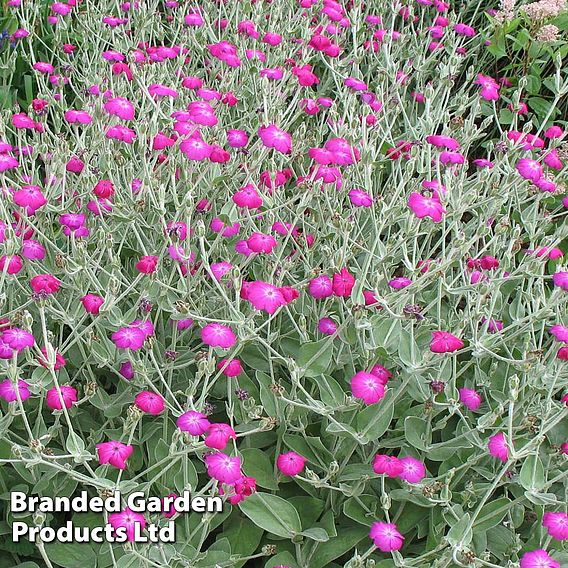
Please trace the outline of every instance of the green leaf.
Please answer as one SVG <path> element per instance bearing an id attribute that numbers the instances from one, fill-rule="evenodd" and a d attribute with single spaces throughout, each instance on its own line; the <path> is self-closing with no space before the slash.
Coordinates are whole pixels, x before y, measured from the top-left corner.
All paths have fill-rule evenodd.
<path id="1" fill-rule="evenodd" d="M 387 430 L 392 420 L 394 412 L 394 396 L 393 389 L 389 389 L 383 399 L 376 404 L 369 405 L 357 415 L 357 429 L 360 435 L 360 443 L 364 444 L 369 442 L 378 440 Z"/>
<path id="2" fill-rule="evenodd" d="M 397 319 L 386 318 L 383 316 L 376 316 L 371 319 L 372 325 L 371 337 L 376 348 L 383 348 L 389 354 L 395 352 L 398 344 L 401 331 L 401 322 Z"/>
<path id="3" fill-rule="evenodd" d="M 539 456 L 535 454 L 532 454 L 527 457 L 522 466 L 519 478 L 520 483 L 524 489 L 537 492 L 543 489 L 546 483 L 546 477 L 544 468 Z"/>
<path id="4" fill-rule="evenodd" d="M 314 377 L 325 373 L 329 368 L 333 355 L 334 344 L 332 340 L 327 338 L 316 342 L 305 343 L 300 346 L 298 360 L 297 362 L 300 368 L 304 370 L 304 375 L 308 377 Z"/>
<path id="5" fill-rule="evenodd" d="M 282 537 L 291 538 L 300 533 L 302 529 L 300 519 L 297 510 L 289 502 L 282 498 L 268 493 L 256 492 L 239 504 L 241 511 L 256 525 L 270 533 Z"/>
<path id="6" fill-rule="evenodd" d="M 414 447 L 422 451 L 427 451 L 431 440 L 427 438 L 428 423 L 424 419 L 414 416 L 407 416 L 404 423 L 405 435 L 406 440 Z"/>
<path id="7" fill-rule="evenodd" d="M 466 547 L 471 541 L 473 534 L 472 530 L 469 526 L 470 522 L 470 516 L 467 512 L 463 517 L 452 526 L 446 535 L 446 539 L 451 546 L 455 546 L 459 543 Z"/>
<path id="8" fill-rule="evenodd" d="M 232 553 L 242 556 L 247 556 L 253 554 L 261 540 L 263 533 L 262 529 L 254 524 L 247 518 L 239 514 L 239 512 L 236 508 L 234 512 L 226 522 L 223 527 L 222 535 L 230 542 Z"/>
<path id="9" fill-rule="evenodd" d="M 90 568 L 96 568 L 97 564 L 97 556 L 94 549 L 88 544 L 84 543 L 54 543 L 45 544 L 45 549 L 50 560 L 57 565 L 64 568 L 85 568 L 87 565 Z"/>
<path id="10" fill-rule="evenodd" d="M 353 526 L 351 527 L 343 527 L 338 530 L 338 535 L 325 543 L 320 544 L 310 562 L 310 568 L 326 568 L 332 561 L 341 556 L 356 546 L 362 540 L 368 537 L 368 527 Z"/>
<path id="11" fill-rule="evenodd" d="M 265 451 L 255 448 L 248 448 L 241 451 L 243 462 L 243 470 L 246 475 L 256 478 L 256 484 L 261 487 L 275 490 L 279 488 L 275 478 L 273 465 L 270 460 Z"/>
<path id="12" fill-rule="evenodd" d="M 274 566 L 288 566 L 291 568 L 299 568 L 295 558 L 291 553 L 286 551 L 280 553 L 275 556 L 269 558 L 265 563 L 264 568 L 274 568 Z"/>
<path id="13" fill-rule="evenodd" d="M 485 505 L 482 509 L 473 526 L 475 532 L 481 532 L 489 530 L 499 524 L 505 516 L 511 507 L 511 501 L 505 497 L 501 497 Z"/>
<path id="14" fill-rule="evenodd" d="M 319 542 L 325 542 L 329 540 L 328 532 L 322 528 L 317 527 L 313 527 L 300 533 L 302 535 L 312 540 Z"/>

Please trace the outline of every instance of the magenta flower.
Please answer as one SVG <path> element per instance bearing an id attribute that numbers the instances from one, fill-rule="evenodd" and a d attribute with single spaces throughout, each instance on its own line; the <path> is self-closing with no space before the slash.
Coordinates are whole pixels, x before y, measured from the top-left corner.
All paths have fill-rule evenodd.
<path id="1" fill-rule="evenodd" d="M 434 193 L 431 197 L 424 195 L 419 192 L 414 192 L 409 196 L 408 203 L 409 207 L 417 217 L 421 219 L 426 217 L 430 217 L 436 223 L 441 221 L 446 211 L 439 198 L 438 194 Z"/>
<path id="2" fill-rule="evenodd" d="M 528 158 L 522 158 L 517 161 L 516 168 L 519 174 L 525 179 L 535 182 L 543 177 L 543 169 L 541 165 L 538 161 Z"/>
<path id="3" fill-rule="evenodd" d="M 96 445 L 100 464 L 109 464 L 119 469 L 124 470 L 126 467 L 126 460 L 130 457 L 134 450 L 133 446 L 124 444 L 118 441 L 107 441 L 109 442 L 100 443 Z"/>
<path id="4" fill-rule="evenodd" d="M 263 200 L 256 189 L 252 184 L 247 184 L 234 194 L 232 198 L 233 202 L 239 207 L 251 209 L 255 209 L 260 208 L 263 204 Z"/>
<path id="5" fill-rule="evenodd" d="M 548 534 L 557 540 L 568 540 L 568 515 L 564 512 L 545 512 L 543 516 L 542 525 L 547 528 Z"/>
<path id="6" fill-rule="evenodd" d="M 369 535 L 376 547 L 383 552 L 390 552 L 401 549 L 404 541 L 404 537 L 397 529 L 396 524 L 377 521 L 372 524 Z"/>
<path id="7" fill-rule="evenodd" d="M 464 388 L 459 388 L 459 398 L 460 402 L 470 410 L 473 411 L 477 410 L 481 404 L 482 400 L 481 396 L 475 390 Z"/>
<path id="8" fill-rule="evenodd" d="M 95 294 L 88 294 L 80 298 L 80 300 L 86 312 L 93 315 L 98 315 L 101 307 L 105 300 L 101 297 Z"/>
<path id="9" fill-rule="evenodd" d="M 555 560 L 543 549 L 536 549 L 536 550 L 525 553 L 520 560 L 520 568 L 561 568 L 560 563 Z"/>
<path id="10" fill-rule="evenodd" d="M 25 185 L 19 190 L 13 193 L 12 197 L 15 204 L 25 209 L 29 215 L 34 215 L 37 210 L 47 204 L 47 200 L 40 189 L 40 188 L 34 185 Z"/>
<path id="11" fill-rule="evenodd" d="M 254 232 L 246 241 L 249 249 L 256 253 L 263 253 L 270 254 L 277 245 L 276 239 L 271 235 L 258 232 Z"/>
<path id="12" fill-rule="evenodd" d="M 402 289 L 411 285 L 413 281 L 409 278 L 405 277 L 398 277 L 389 281 L 388 284 L 391 288 L 398 290 Z"/>
<path id="13" fill-rule="evenodd" d="M 292 477 L 298 475 L 304 468 L 307 460 L 303 457 L 295 452 L 291 451 L 278 456 L 276 463 L 278 469 L 283 475 Z"/>
<path id="14" fill-rule="evenodd" d="M 308 285 L 308 293 L 316 299 L 321 299 L 326 298 L 333 295 L 333 287 L 331 279 L 326 275 L 322 275 L 311 280 Z"/>
<path id="15" fill-rule="evenodd" d="M 242 477 L 241 468 L 241 459 L 238 457 L 232 457 L 220 452 L 216 452 L 211 454 L 206 455 L 204 459 L 208 475 L 212 478 L 222 483 L 229 484 L 233 484 Z"/>
<path id="16" fill-rule="evenodd" d="M 560 271 L 553 274 L 553 282 L 554 286 L 558 287 L 568 292 L 568 271 Z"/>
<path id="17" fill-rule="evenodd" d="M 318 330 L 322 333 L 326 335 L 334 335 L 337 331 L 337 326 L 333 320 L 329 318 L 321 318 L 318 322 Z"/>
<path id="18" fill-rule="evenodd" d="M 190 160 L 199 161 L 209 158 L 212 152 L 213 148 L 208 144 L 198 135 L 192 135 L 192 136 L 183 140 L 180 145 L 180 149 L 185 156 Z"/>
<path id="19" fill-rule="evenodd" d="M 204 441 L 205 445 L 208 447 L 219 450 L 223 450 L 231 439 L 236 441 L 236 433 L 228 424 L 222 423 L 212 423 L 207 430 L 207 435 Z"/>
<path id="20" fill-rule="evenodd" d="M 272 148 L 284 154 L 288 154 L 291 153 L 292 147 L 292 138 L 290 134 L 280 129 L 276 125 L 273 124 L 259 127 L 258 134 L 264 146 L 268 148 Z"/>
<path id="21" fill-rule="evenodd" d="M 142 348 L 146 339 L 146 335 L 142 329 L 135 327 L 126 326 L 113 333 L 111 337 L 117 348 L 122 349 L 138 350 Z"/>
<path id="22" fill-rule="evenodd" d="M 341 297 L 350 297 L 355 283 L 355 279 L 345 266 L 340 272 L 333 275 L 332 286 L 333 292 L 336 296 Z"/>
<path id="23" fill-rule="evenodd" d="M 381 400 L 385 395 L 385 387 L 381 379 L 374 374 L 363 371 L 358 371 L 351 379 L 351 389 L 353 396 L 362 400 L 367 405 L 375 404 Z"/>
<path id="24" fill-rule="evenodd" d="M 11 328 L 4 331 L 0 336 L 3 342 L 15 351 L 20 352 L 25 348 L 32 347 L 35 343 L 34 337 L 31 333 L 19 328 Z"/>
<path id="25" fill-rule="evenodd" d="M 34 277 L 30 280 L 30 285 L 34 293 L 39 294 L 44 294 L 49 295 L 54 293 L 58 291 L 60 287 L 61 283 L 56 277 L 51 274 L 41 274 Z"/>
<path id="26" fill-rule="evenodd" d="M 77 402 L 78 398 L 77 394 L 77 390 L 73 387 L 66 385 L 62 385 L 59 387 L 61 394 L 59 394 L 56 387 L 53 388 L 47 391 L 46 396 L 46 403 L 48 407 L 54 410 L 62 410 L 64 405 L 68 409 Z"/>
<path id="27" fill-rule="evenodd" d="M 188 411 L 177 418 L 176 425 L 183 431 L 195 436 L 199 436 L 205 433 L 211 425 L 209 421 L 205 415 L 196 411 Z"/>
<path id="28" fill-rule="evenodd" d="M 480 96 L 485 100 L 490 101 L 495 101 L 499 99 L 499 92 L 500 86 L 492 77 L 486 76 L 482 74 L 478 74 L 476 79 L 474 83 L 481 86 Z"/>
<path id="29" fill-rule="evenodd" d="M 14 402 L 18 400 L 18 393 L 21 400 L 24 401 L 29 398 L 31 394 L 28 387 L 29 386 L 24 380 L 17 380 L 17 386 L 9 379 L 0 382 L 0 398 L 4 399 L 7 402 Z"/>
<path id="30" fill-rule="evenodd" d="M 126 99 L 121 97 L 117 97 L 108 100 L 105 104 L 104 109 L 110 114 L 118 117 L 123 120 L 133 120 L 135 116 L 135 112 L 134 107 L 132 103 Z"/>
<path id="31" fill-rule="evenodd" d="M 368 193 L 361 189 L 354 189 L 349 192 L 349 198 L 351 202 L 354 206 L 361 207 L 371 207 L 373 203 L 373 198 Z"/>
<path id="32" fill-rule="evenodd" d="M 243 371 L 242 365 L 240 360 L 236 359 L 222 359 L 217 365 L 217 369 L 221 371 L 224 376 L 231 377 L 237 377 L 241 375 Z"/>
<path id="33" fill-rule="evenodd" d="M 151 391 L 141 391 L 135 398 L 134 403 L 139 409 L 148 414 L 155 415 L 161 414 L 165 408 L 165 403 L 164 398 L 160 395 Z"/>
<path id="34" fill-rule="evenodd" d="M 232 347 L 236 344 L 237 340 L 236 336 L 230 327 L 217 323 L 209 323 L 201 331 L 201 338 L 204 343 L 212 347 L 219 347 L 224 349 L 228 349 Z"/>
<path id="35" fill-rule="evenodd" d="M 462 340 L 450 333 L 445 331 L 433 331 L 430 346 L 430 350 L 435 353 L 442 353 L 453 352 L 464 347 L 464 344 Z"/>
<path id="36" fill-rule="evenodd" d="M 146 521 L 144 515 L 133 511 L 127 508 L 122 511 L 110 514 L 108 517 L 109 524 L 115 529 L 122 528 L 126 529 L 127 541 L 134 541 L 137 531 L 139 535 L 146 525 Z M 138 530 L 136 529 L 136 525 L 138 525 Z"/>
<path id="37" fill-rule="evenodd" d="M 506 439 L 504 433 L 500 432 L 489 438 L 488 447 L 489 453 L 494 457 L 498 459 L 503 462 L 507 461 L 509 457 L 509 453 L 507 444 Z"/>
<path id="38" fill-rule="evenodd" d="M 404 467 L 402 462 L 397 457 L 383 454 L 376 454 L 373 463 L 373 470 L 376 474 L 383 475 L 393 478 L 399 477 L 404 471 Z"/>
<path id="39" fill-rule="evenodd" d="M 555 337 L 557 341 L 568 343 L 568 327 L 558 324 L 557 324 L 550 327 L 549 332 Z"/>
<path id="40" fill-rule="evenodd" d="M 419 483 L 426 477 L 426 469 L 424 463 L 417 459 L 411 456 L 407 456 L 399 459 L 399 461 L 402 465 L 402 472 L 397 476 L 409 483 Z"/>
<path id="41" fill-rule="evenodd" d="M 247 288 L 247 298 L 254 308 L 258 310 L 265 311 L 270 314 L 275 313 L 279 308 L 287 303 L 280 289 L 273 285 L 262 281 L 249 282 Z"/>

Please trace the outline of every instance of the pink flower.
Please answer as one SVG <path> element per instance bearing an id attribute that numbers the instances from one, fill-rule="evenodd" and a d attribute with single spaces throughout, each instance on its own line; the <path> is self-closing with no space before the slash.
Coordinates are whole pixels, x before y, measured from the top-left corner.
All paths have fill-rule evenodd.
<path id="1" fill-rule="evenodd" d="M 251 209 L 257 209 L 263 205 L 263 200 L 262 198 L 252 184 L 248 184 L 243 187 L 232 196 L 233 202 L 239 207 Z"/>
<path id="2" fill-rule="evenodd" d="M 371 207 L 373 203 L 373 198 L 366 192 L 361 189 L 354 189 L 349 192 L 349 198 L 351 202 L 354 206 L 363 207 Z"/>
<path id="3" fill-rule="evenodd" d="M 104 109 L 110 114 L 118 117 L 123 120 L 133 120 L 135 116 L 135 112 L 134 107 L 132 103 L 126 99 L 121 97 L 117 97 L 108 100 L 105 104 Z"/>
<path id="4" fill-rule="evenodd" d="M 108 517 L 108 522 L 115 530 L 121 528 L 126 529 L 127 541 L 134 541 L 136 534 L 136 525 L 138 525 L 138 535 L 146 527 L 146 521 L 144 515 L 133 511 L 127 508 L 122 511 L 110 514 Z"/>
<path id="5" fill-rule="evenodd" d="M 333 287 L 331 279 L 326 275 L 322 275 L 313 279 L 309 282 L 308 289 L 309 294 L 316 299 L 320 299 L 328 297 L 333 295 Z"/>
<path id="6" fill-rule="evenodd" d="M 52 294 L 58 291 L 60 287 L 61 283 L 57 278 L 50 274 L 41 274 L 34 277 L 30 280 L 30 285 L 34 293 L 39 294 Z"/>
<path id="7" fill-rule="evenodd" d="M 426 137 L 426 141 L 430 144 L 438 148 L 445 148 L 449 150 L 455 151 L 459 149 L 460 145 L 458 141 L 451 137 L 442 135 L 430 135 Z"/>
<path id="8" fill-rule="evenodd" d="M 60 396 L 56 387 L 55 387 L 47 391 L 46 396 L 46 403 L 48 407 L 54 410 L 62 410 L 64 405 L 68 410 L 78 399 L 76 389 L 67 385 L 59 386 L 61 394 Z"/>
<path id="9" fill-rule="evenodd" d="M 216 452 L 211 454 L 206 455 L 204 459 L 208 475 L 212 478 L 222 483 L 229 484 L 233 484 L 242 477 L 241 468 L 241 459 L 238 457 L 232 457 L 220 452 Z"/>
<path id="10" fill-rule="evenodd" d="M 353 396 L 362 400 L 365 404 L 370 405 L 379 402 L 385 395 L 385 387 L 381 379 L 374 374 L 363 371 L 358 371 L 351 379 L 351 389 Z"/>
<path id="11" fill-rule="evenodd" d="M 436 223 L 441 221 L 446 211 L 444 207 L 441 203 L 438 194 L 434 193 L 431 197 L 426 196 L 419 192 L 413 192 L 408 199 L 408 205 L 417 217 L 421 219 L 426 217 L 430 217 Z"/>
<path id="12" fill-rule="evenodd" d="M 558 324 L 551 326 L 549 332 L 555 337 L 557 341 L 568 343 L 568 327 Z"/>
<path id="13" fill-rule="evenodd" d="M 564 540 L 568 539 L 568 515 L 564 512 L 546 512 L 543 516 L 542 525 L 547 528 L 548 534 L 557 540 Z"/>
<path id="14" fill-rule="evenodd" d="M 97 295 L 93 294 L 88 294 L 80 298 L 80 299 L 86 312 L 93 315 L 98 315 L 101 307 L 105 300 L 101 297 Z"/>
<path id="15" fill-rule="evenodd" d="M 158 256 L 142 256 L 136 264 L 135 266 L 137 270 L 141 273 L 146 274 L 150 274 L 156 271 L 158 260 Z"/>
<path id="16" fill-rule="evenodd" d="M 270 314 L 275 313 L 279 308 L 287 303 L 280 289 L 273 285 L 262 281 L 249 282 L 247 288 L 247 298 L 254 308 L 258 310 L 265 311 Z"/>
<path id="17" fill-rule="evenodd" d="M 143 330 L 137 327 L 125 326 L 112 334 L 111 338 L 118 349 L 125 349 L 138 350 L 142 348 L 146 339 L 146 335 Z"/>
<path id="18" fill-rule="evenodd" d="M 391 288 L 398 290 L 402 289 L 411 285 L 412 284 L 412 280 L 408 278 L 404 277 L 398 277 L 389 281 L 388 284 Z"/>
<path id="19" fill-rule="evenodd" d="M 525 553 L 520 560 L 520 568 L 561 568 L 560 563 L 556 561 L 543 549 L 536 549 L 536 550 Z"/>
<path id="20" fill-rule="evenodd" d="M 352 274 L 349 273 L 348 269 L 344 267 L 340 271 L 340 272 L 333 275 L 332 288 L 335 295 L 339 297 L 350 297 L 355 283 L 355 279 Z"/>
<path id="21" fill-rule="evenodd" d="M 224 376 L 231 377 L 236 377 L 241 375 L 243 371 L 242 365 L 240 360 L 236 359 L 222 359 L 217 365 L 217 369 L 221 371 Z"/>
<path id="22" fill-rule="evenodd" d="M 228 349 L 232 347 L 236 344 L 237 340 L 236 336 L 230 327 L 217 323 L 209 323 L 201 331 L 201 338 L 204 343 L 212 347 L 219 347 L 224 349 Z"/>
<path id="23" fill-rule="evenodd" d="M 233 494 L 229 498 L 229 502 L 234 505 L 242 501 L 256 491 L 256 478 L 243 476 L 234 483 L 233 488 Z"/>
<path id="24" fill-rule="evenodd" d="M 304 468 L 307 460 L 303 457 L 295 452 L 293 451 L 285 453 L 279 455 L 276 462 L 277 467 L 283 475 L 292 477 L 298 475 Z"/>
<path id="25" fill-rule="evenodd" d="M 127 445 L 117 441 L 111 441 L 107 442 L 96 444 L 100 464 L 109 464 L 119 469 L 124 470 L 126 467 L 126 461 L 131 455 L 134 449 L 132 445 Z"/>
<path id="26" fill-rule="evenodd" d="M 230 439 L 236 440 L 236 433 L 228 424 L 222 423 L 214 423 L 210 425 L 204 442 L 207 447 L 213 448 L 219 450 L 223 450 L 227 445 Z"/>
<path id="27" fill-rule="evenodd" d="M 388 369 L 381 365 L 377 364 L 371 369 L 370 373 L 377 377 L 383 385 L 387 385 L 388 381 L 393 377 L 392 373 Z"/>
<path id="28" fill-rule="evenodd" d="M 15 204 L 25 209 L 29 215 L 33 215 L 40 208 L 47 204 L 47 200 L 40 189 L 40 188 L 34 185 L 25 185 L 19 190 L 13 193 L 13 200 Z"/>
<path id="29" fill-rule="evenodd" d="M 18 393 L 21 400 L 24 401 L 30 397 L 29 385 L 24 380 L 17 380 L 17 386 L 9 379 L 0 382 L 0 398 L 1 398 L 10 403 L 18 400 Z"/>
<path id="30" fill-rule="evenodd" d="M 383 475 L 387 475 L 388 477 L 395 478 L 404 472 L 404 467 L 401 461 L 397 457 L 383 454 L 377 454 L 373 461 L 373 470 L 376 474 Z"/>
<path id="31" fill-rule="evenodd" d="M 205 433 L 210 428 L 210 422 L 204 414 L 196 411 L 188 411 L 177 418 L 176 422 L 177 428 L 194 436 L 199 436 Z"/>
<path id="32" fill-rule="evenodd" d="M 401 549 L 404 541 L 404 537 L 397 529 L 396 524 L 377 521 L 372 524 L 369 535 L 376 547 L 383 552 L 390 552 Z"/>
<path id="33" fill-rule="evenodd" d="M 334 335 L 337 331 L 337 326 L 333 320 L 329 318 L 321 318 L 318 322 L 318 330 L 322 333 L 326 335 Z"/>
<path id="34" fill-rule="evenodd" d="M 554 286 L 558 287 L 568 292 L 568 271 L 560 271 L 553 274 L 553 282 Z"/>
<path id="35" fill-rule="evenodd" d="M 480 96 L 485 100 L 490 101 L 499 99 L 499 92 L 500 86 L 492 77 L 486 76 L 482 74 L 478 74 L 476 79 L 474 83 L 481 86 Z"/>
<path id="36" fill-rule="evenodd" d="M 135 398 L 134 403 L 139 409 L 148 414 L 154 415 L 158 415 L 164 411 L 165 407 L 165 403 L 164 398 L 160 395 L 151 391 L 141 391 Z"/>
<path id="37" fill-rule="evenodd" d="M 481 404 L 482 400 L 481 396 L 475 390 L 464 388 L 459 388 L 459 398 L 460 402 L 466 406 L 469 410 L 474 411 L 478 409 Z"/>
<path id="38" fill-rule="evenodd" d="M 504 433 L 500 432 L 489 438 L 488 446 L 489 452 L 492 456 L 504 462 L 508 461 L 509 453 Z"/>
<path id="39" fill-rule="evenodd" d="M 31 333 L 19 328 L 10 328 L 1 333 L 0 337 L 4 343 L 8 345 L 12 349 L 19 352 L 26 348 L 31 347 L 35 344 L 34 336 Z"/>
<path id="40" fill-rule="evenodd" d="M 543 177 L 543 169 L 540 163 L 535 160 L 527 158 L 522 158 L 517 161 L 516 168 L 519 174 L 525 179 L 535 182 Z"/>
<path id="41" fill-rule="evenodd" d="M 402 466 L 402 472 L 397 476 L 402 479 L 403 479 L 409 483 L 419 483 L 426 477 L 426 469 L 424 463 L 417 459 L 411 456 L 407 456 L 398 459 Z"/>
<path id="42" fill-rule="evenodd" d="M 430 346 L 430 350 L 435 353 L 440 353 L 453 352 L 464 347 L 463 341 L 449 332 L 441 331 L 433 331 Z"/>
<path id="43" fill-rule="evenodd" d="M 270 254 L 277 245 L 276 239 L 271 235 L 258 232 L 254 232 L 246 241 L 248 246 L 250 250 L 256 253 L 263 253 Z"/>
<path id="44" fill-rule="evenodd" d="M 271 125 L 259 127 L 258 134 L 265 147 L 274 149 L 284 154 L 288 154 L 291 153 L 292 147 L 292 139 L 290 134 L 280 129 L 272 123 Z"/>

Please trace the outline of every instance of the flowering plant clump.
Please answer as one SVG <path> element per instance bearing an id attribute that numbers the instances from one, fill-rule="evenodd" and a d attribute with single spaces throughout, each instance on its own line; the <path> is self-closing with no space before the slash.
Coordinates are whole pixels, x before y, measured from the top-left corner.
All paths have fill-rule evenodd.
<path id="1" fill-rule="evenodd" d="M 0 568 L 272 567 L 559 568 L 567 565 L 568 355 L 568 222 L 566 112 L 568 77 L 563 66 L 566 6 L 558 0 L 522 4 L 423 0 L 386 3 L 345 0 L 157 1 L 117 2 L 6 0 L 0 49 L 0 512 Z M 158 500 L 160 510 L 137 511 L 125 500 L 115 512 L 15 512 L 10 509 L 10 491 L 41 497 L 141 495 Z M 23 521 L 38 528 L 106 526 L 126 542 L 51 542 L 9 539 L 14 525 Z M 192 496 L 220 498 L 223 511 L 190 514 L 174 504 L 188 490 Z M 175 542 L 142 542 L 139 536 L 172 523 Z M 512 27 L 527 32 L 505 64 Z M 536 75 L 546 53 L 546 75 Z"/>

